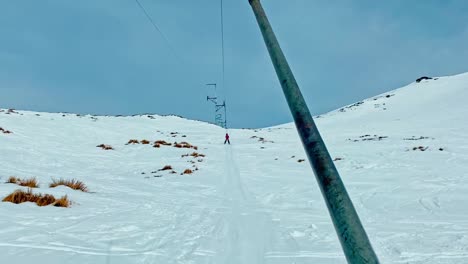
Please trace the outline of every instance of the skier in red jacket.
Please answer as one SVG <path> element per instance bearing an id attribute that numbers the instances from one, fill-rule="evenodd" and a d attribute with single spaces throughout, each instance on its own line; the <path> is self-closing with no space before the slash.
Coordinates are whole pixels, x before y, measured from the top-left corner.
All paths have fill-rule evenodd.
<path id="1" fill-rule="evenodd" d="M 230 143 L 229 138 L 230 138 L 227 132 L 225 136 L 225 140 L 224 144 L 228 143 L 229 145 Z"/>

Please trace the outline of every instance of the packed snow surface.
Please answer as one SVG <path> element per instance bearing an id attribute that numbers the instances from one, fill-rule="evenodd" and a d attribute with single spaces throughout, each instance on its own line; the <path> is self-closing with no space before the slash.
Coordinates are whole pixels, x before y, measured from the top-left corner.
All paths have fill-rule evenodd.
<path id="1" fill-rule="evenodd" d="M 293 124 L 254 130 L 230 129 L 231 145 L 223 145 L 225 131 L 210 124 L 171 116 L 144 115 L 128 117 L 88 116 L 60 113 L 41 113 L 3 109 L 0 113 L 0 127 L 13 133 L 0 132 L 0 198 L 25 187 L 5 183 L 10 175 L 25 178 L 36 177 L 41 185 L 34 192 L 59 196 L 66 195 L 74 203 L 68 209 L 51 206 L 40 207 L 33 203 L 0 203 L 0 263 L 178 263 L 248 264 L 313 263 L 346 263 L 345 259 L 315 178 L 306 158 Z M 317 117 L 316 121 L 376 251 L 382 263 L 468 263 L 468 73 L 414 83 L 407 86 Z M 90 192 L 77 191 L 63 186 L 49 189 L 49 182 L 58 178 L 82 180 L 88 187 Z M 186 141 L 199 149 L 168 146 L 152 147 L 157 139 L 172 143 Z M 126 144 L 130 139 L 149 140 L 150 144 Z M 203 157 L 181 156 L 195 151 L 207 156 Z M 158 171 L 169 164 L 176 173 Z M 99 144 L 111 145 L 113 150 L 98 149 Z M 194 173 L 181 175 L 186 169 L 191 169 Z"/>

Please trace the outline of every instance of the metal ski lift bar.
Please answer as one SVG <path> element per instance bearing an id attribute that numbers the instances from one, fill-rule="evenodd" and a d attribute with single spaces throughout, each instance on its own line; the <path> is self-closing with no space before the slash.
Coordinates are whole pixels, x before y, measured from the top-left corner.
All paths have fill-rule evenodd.
<path id="1" fill-rule="evenodd" d="M 285 96 L 310 163 L 320 187 L 342 247 L 348 263 L 379 263 L 378 259 L 373 249 L 350 198 L 314 121 L 293 74 L 282 51 L 264 10 L 259 0 L 249 0 L 256 17 L 258 23 Z"/>
<path id="2" fill-rule="evenodd" d="M 215 106 L 215 120 L 214 124 L 215 124 L 223 128 L 227 128 L 226 111 L 226 104 L 224 100 L 223 103 L 224 104 L 218 104 L 218 98 L 216 95 L 216 90 L 217 84 L 215 83 L 209 83 L 211 84 L 206 84 L 206 86 L 210 86 L 214 87 L 215 91 L 215 96 L 213 97 L 207 96 L 207 101 L 211 101 Z M 224 119 L 223 116 L 221 113 L 218 112 L 222 109 L 224 109 Z"/>

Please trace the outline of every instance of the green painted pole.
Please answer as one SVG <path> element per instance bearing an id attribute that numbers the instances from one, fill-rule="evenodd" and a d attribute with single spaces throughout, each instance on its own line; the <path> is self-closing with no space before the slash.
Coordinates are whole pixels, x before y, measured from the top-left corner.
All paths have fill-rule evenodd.
<path id="1" fill-rule="evenodd" d="M 314 121 L 312 117 L 293 74 L 283 53 L 263 8 L 259 0 L 249 0 L 256 17 L 258 23 L 285 96 L 310 163 L 320 187 L 342 247 L 348 263 L 379 263 L 378 259 L 373 249 L 350 198 Z"/>

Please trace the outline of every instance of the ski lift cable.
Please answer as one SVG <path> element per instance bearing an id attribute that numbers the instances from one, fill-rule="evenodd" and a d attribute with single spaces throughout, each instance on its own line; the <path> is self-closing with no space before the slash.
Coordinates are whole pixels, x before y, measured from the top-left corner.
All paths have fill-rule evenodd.
<path id="1" fill-rule="evenodd" d="M 135 0 L 135 1 L 141 10 L 142 12 L 153 27 L 156 32 L 157 33 L 162 37 L 166 44 L 166 45 L 171 51 L 174 56 L 178 61 L 181 66 L 186 69 L 187 72 L 194 73 L 194 71 L 187 66 L 187 65 L 182 58 L 176 51 L 176 50 L 169 39 L 164 33 L 151 16 L 148 11 L 144 6 L 139 0 Z M 191 79 L 195 82 L 200 82 L 200 79 L 192 76 L 198 76 L 195 74 L 190 74 L 189 77 Z"/>
<path id="2" fill-rule="evenodd" d="M 221 46 L 222 64 L 222 87 L 224 90 L 225 86 L 225 59 L 224 40 L 224 19 L 223 4 L 223 0 L 220 0 L 220 4 L 221 20 Z"/>
<path id="3" fill-rule="evenodd" d="M 223 0 L 220 0 L 220 7 L 221 37 L 221 44 L 222 72 L 222 86 L 224 98 L 224 102 L 226 101 L 226 97 L 225 78 L 225 48 L 224 27 L 224 13 Z M 225 114 L 224 116 L 225 120 L 225 124 L 224 124 L 226 131 L 228 130 L 227 125 L 227 113 L 225 103 L 224 104 L 224 110 Z"/>
<path id="4" fill-rule="evenodd" d="M 159 27 L 157 25 L 150 15 L 149 14 L 146 9 L 140 2 L 139 0 L 135 0 L 135 1 L 138 5 L 148 20 L 152 25 L 153 27 L 159 34 L 164 40 L 169 48 L 173 54 L 179 61 L 183 62 L 180 56 L 179 56 L 169 40 Z"/>

